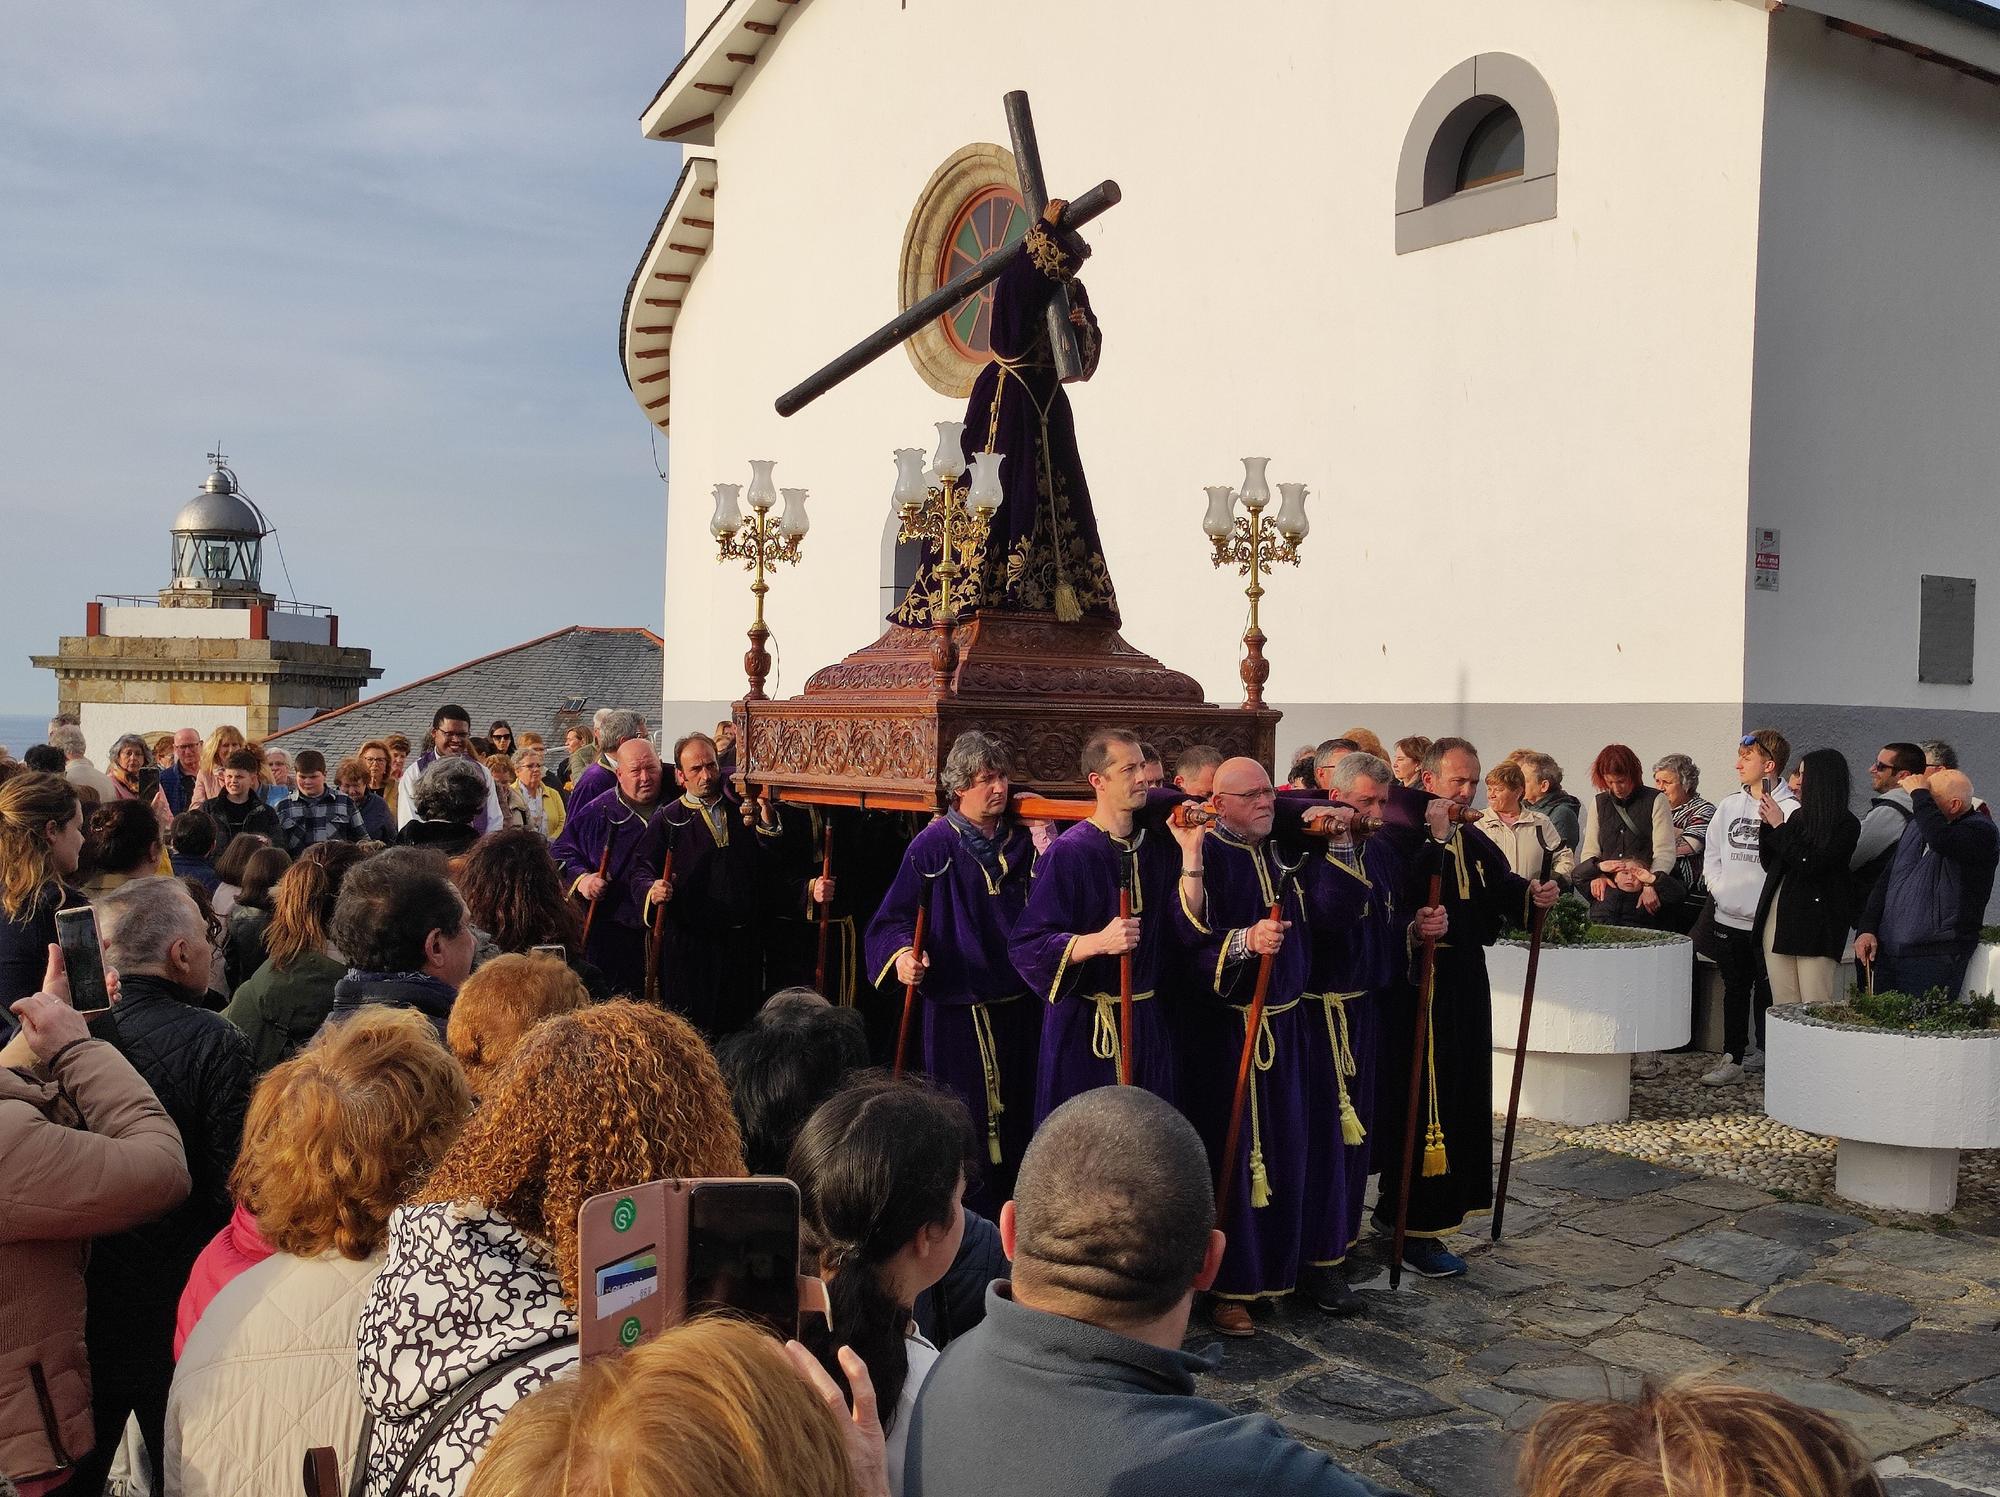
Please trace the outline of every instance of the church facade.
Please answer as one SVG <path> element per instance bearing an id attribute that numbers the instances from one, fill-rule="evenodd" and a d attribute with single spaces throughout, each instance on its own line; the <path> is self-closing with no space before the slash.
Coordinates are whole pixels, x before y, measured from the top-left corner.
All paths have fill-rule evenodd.
<path id="1" fill-rule="evenodd" d="M 1031 94 L 1052 194 L 1116 178 L 1124 202 L 1083 231 L 1096 253 L 1083 272 L 1104 336 L 1099 372 L 1069 393 L 1127 639 L 1236 702 L 1242 579 L 1210 566 L 1202 486 L 1240 481 L 1245 454 L 1311 489 L 1302 568 L 1273 575 L 1262 608 L 1281 751 L 1359 722 L 1383 734 L 1467 732 L 1493 757 L 1529 742 L 1579 769 L 1606 740 L 1691 753 L 1723 783 L 1738 734 L 1763 722 L 1857 755 L 1897 735 L 1953 738 L 1973 770 L 2000 752 L 2000 639 L 1975 590 L 2000 555 L 1989 496 L 1999 464 L 2000 308 L 1986 290 L 2000 266 L 2000 11 L 1965 0 L 1441 0 L 1421 7 L 1321 0 L 1124 5 L 1022 0 L 1001 16 L 961 0 L 689 0 L 687 54 L 642 117 L 648 135 L 683 146 L 685 168 L 626 297 L 620 351 L 644 416 L 670 436 L 664 722 L 707 723 L 744 690 L 740 661 L 752 603 L 740 564 L 717 565 L 707 495 L 761 457 L 815 497 L 816 527 L 768 597 L 779 695 L 877 634 L 896 593 L 891 449 L 930 443 L 930 422 L 957 418 L 981 356 L 979 308 L 965 308 L 788 419 L 772 411 L 777 395 L 1024 225 L 999 100 L 1011 88 Z"/>

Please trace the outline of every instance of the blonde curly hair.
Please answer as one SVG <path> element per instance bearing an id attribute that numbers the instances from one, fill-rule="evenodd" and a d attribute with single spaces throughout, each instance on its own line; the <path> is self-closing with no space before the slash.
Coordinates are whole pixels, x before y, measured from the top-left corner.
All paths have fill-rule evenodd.
<path id="1" fill-rule="evenodd" d="M 447 1043 L 464 1067 L 475 1093 L 483 1095 L 489 1088 L 493 1075 L 537 1022 L 554 1015 L 583 1008 L 590 1003 L 590 995 L 581 979 L 561 960 L 548 953 L 498 955 L 477 969 L 459 990 L 452 1004 L 447 1029 Z"/>
<path id="2" fill-rule="evenodd" d="M 275 1067 L 260 1081 L 249 1104 L 238 1158 L 229 1180 L 232 1193 L 257 1219 L 259 1233 L 277 1252 L 312 1258 L 331 1250 L 357 1262 L 371 1256 L 386 1238 L 388 1217 L 447 1150 L 472 1110 L 472 1097 L 460 1066 L 439 1041 L 430 1019 L 415 1011 L 368 1006 L 344 1022 L 323 1028 L 301 1052 Z"/>
<path id="3" fill-rule="evenodd" d="M 719 1069 L 697 1030 L 680 1016 L 631 1000 L 618 1000 L 548 1018 L 534 1027 L 497 1073 L 471 1121 L 414 1199 L 418 1202 L 475 1202 L 551 1248 L 565 1298 L 573 1307 L 579 1301 L 578 1209 L 589 1196 L 665 1178 L 745 1176 L 740 1134 Z"/>

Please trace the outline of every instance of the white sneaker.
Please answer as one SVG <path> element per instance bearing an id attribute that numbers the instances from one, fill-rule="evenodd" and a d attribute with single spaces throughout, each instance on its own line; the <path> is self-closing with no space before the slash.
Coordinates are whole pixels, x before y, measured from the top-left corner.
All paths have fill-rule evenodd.
<path id="1" fill-rule="evenodd" d="M 1765 1073 L 1765 1053 L 1760 1049 L 1752 1048 L 1747 1051 L 1742 1062 L 1742 1069 L 1745 1073 L 1755 1075 Z"/>
<path id="2" fill-rule="evenodd" d="M 1663 1075 L 1666 1068 L 1663 1060 L 1657 1052 L 1647 1052 L 1634 1055 L 1631 1071 L 1632 1078 L 1636 1080 L 1646 1080 L 1655 1079 Z"/>
<path id="3" fill-rule="evenodd" d="M 1720 1087 L 1734 1083 L 1742 1079 L 1745 1073 L 1743 1067 L 1735 1062 L 1725 1059 L 1723 1063 L 1701 1077 L 1700 1084 L 1711 1087 Z"/>

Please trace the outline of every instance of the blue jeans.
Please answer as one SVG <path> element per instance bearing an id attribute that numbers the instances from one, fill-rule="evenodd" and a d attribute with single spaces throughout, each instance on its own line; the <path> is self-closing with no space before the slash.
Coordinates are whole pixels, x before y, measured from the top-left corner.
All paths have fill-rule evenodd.
<path id="1" fill-rule="evenodd" d="M 1876 991 L 1895 991 L 1918 997 L 1933 987 L 1943 987 L 1956 998 L 1963 981 L 1972 953 L 1925 953 L 1893 954 L 1883 951 L 1877 962 Z"/>

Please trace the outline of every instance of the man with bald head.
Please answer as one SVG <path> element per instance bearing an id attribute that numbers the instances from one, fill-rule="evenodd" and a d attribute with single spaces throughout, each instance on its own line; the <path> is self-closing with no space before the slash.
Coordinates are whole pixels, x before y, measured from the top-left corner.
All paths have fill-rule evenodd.
<path id="1" fill-rule="evenodd" d="M 1213 1355 L 1182 1350 L 1196 1292 L 1214 1281 L 1227 1247 L 1216 1227 L 1207 1153 L 1190 1124 L 1164 1101 L 1136 1087 L 1085 1091 L 1056 1110 L 1037 1133 L 1022 1162 L 1014 1197 L 1000 1210 L 999 1229 L 1013 1274 L 990 1285 L 984 1321 L 955 1340 L 926 1381 L 910 1420 L 902 1490 L 906 1497 L 1045 1497 L 1065 1493 L 1116 1493 L 1123 1497 L 1168 1497 L 1252 1491 L 1303 1497 L 1357 1497 L 1381 1491 L 1290 1436 L 1267 1415 L 1240 1415 L 1195 1394 L 1196 1377 L 1213 1370 Z"/>
<path id="2" fill-rule="evenodd" d="M 685 735 L 674 744 L 674 775 L 682 794 L 668 804 L 644 838 L 633 874 L 643 920 L 650 923 L 663 905 L 656 954 L 662 1000 L 711 1036 L 729 1033 L 750 1021 L 766 995 L 765 955 L 775 933 L 775 910 L 768 907 L 763 887 L 782 851 L 783 830 L 769 798 L 757 798 L 754 814 L 728 788 L 713 739 L 700 732 Z"/>
<path id="3" fill-rule="evenodd" d="M 1915 995 L 1939 986 L 1956 996 L 1974 950 L 2000 858 L 2000 829 L 1987 817 L 1976 814 L 1972 782 L 1961 770 L 1940 768 L 1923 775 L 1905 773 L 1898 782 L 1910 795 L 1911 814 L 1886 873 L 1876 882 L 1858 926 L 1854 952 L 1859 963 L 1874 963 L 1876 990 L 1895 990 Z"/>
<path id="4" fill-rule="evenodd" d="M 1560 893 L 1554 881 L 1528 881 L 1515 874 L 1502 851 L 1477 828 L 1459 820 L 1483 780 L 1478 751 L 1463 737 L 1434 740 L 1421 761 L 1420 789 L 1392 788 L 1385 809 L 1385 835 L 1404 864 L 1401 900 L 1426 919 L 1428 881 L 1438 877 L 1445 932 L 1437 948 L 1430 1040 L 1419 1064 L 1417 1162 L 1410 1175 L 1405 1262 L 1424 1277 L 1450 1277 L 1465 1272 L 1465 1261 L 1445 1248 L 1443 1240 L 1492 1207 L 1491 997 L 1484 951 L 1506 928 L 1527 926 L 1532 908 L 1552 905 Z M 1378 1228 L 1391 1228 L 1405 1175 L 1402 1149 L 1419 998 L 1414 957 L 1391 1005 L 1398 1018 L 1384 1028 L 1373 1151 L 1382 1178 L 1376 1209 Z"/>
<path id="5" fill-rule="evenodd" d="M 1181 1018 L 1185 1109 L 1204 1139 L 1227 1205 L 1229 1240 L 1215 1283 L 1211 1319 L 1221 1334 L 1252 1335 L 1251 1303 L 1288 1295 L 1299 1285 L 1305 1229 L 1310 1098 L 1338 1086 L 1325 1038 L 1313 1046 L 1300 1000 L 1308 970 L 1309 942 L 1292 866 L 1271 841 L 1277 798 L 1267 771 L 1254 759 L 1238 757 L 1219 765 L 1211 793 L 1220 818 L 1206 829 L 1197 860 L 1201 877 L 1181 880 L 1177 927 L 1191 988 Z M 1223 1159 L 1236 1074 L 1246 1043 L 1255 1049 L 1249 1104 L 1233 1158 Z M 1261 1022 L 1253 1033 L 1248 1015 L 1264 958 L 1272 965 Z"/>
<path id="6" fill-rule="evenodd" d="M 582 956 L 602 971 L 616 994 L 637 997 L 644 992 L 645 964 L 644 883 L 639 881 L 639 859 L 646 834 L 661 812 L 662 766 L 649 740 L 639 736 L 623 742 L 610 761 L 616 778 L 613 788 L 575 807 L 550 849 L 569 893 L 585 905 L 597 905 Z"/>

